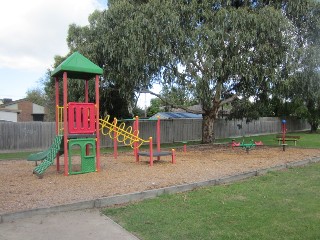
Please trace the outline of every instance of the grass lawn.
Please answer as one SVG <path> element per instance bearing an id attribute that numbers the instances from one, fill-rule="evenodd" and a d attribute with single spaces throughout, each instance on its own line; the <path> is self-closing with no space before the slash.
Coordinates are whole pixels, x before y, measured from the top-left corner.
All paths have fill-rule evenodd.
<path id="1" fill-rule="evenodd" d="M 298 136 L 300 136 L 300 138 L 297 142 L 297 146 L 295 147 L 312 148 L 320 148 L 320 133 L 314 133 L 312 134 L 308 132 L 297 132 L 295 133 L 287 133 L 287 135 Z M 252 140 L 257 141 L 261 141 L 265 144 L 263 145 L 272 146 L 276 146 L 278 145 L 278 141 L 276 139 L 276 135 L 280 135 L 278 134 L 268 134 L 270 135 L 249 136 L 234 138 L 237 142 L 241 142 L 244 140 L 245 143 L 249 143 Z M 232 138 L 227 138 L 223 139 L 217 139 L 217 143 L 227 142 L 231 142 Z M 294 146 L 294 142 L 285 142 L 290 146 Z"/>
<path id="2" fill-rule="evenodd" d="M 144 240 L 153 239 L 257 239 L 320 239 L 320 233 L 319 229 L 320 223 L 320 164 L 316 163 L 305 167 L 288 169 L 284 171 L 274 172 L 229 185 L 214 186 L 183 193 L 171 195 L 163 195 L 157 198 L 148 200 L 133 204 L 104 210 L 105 214 L 109 216 L 128 230 Z"/>
<path id="3" fill-rule="evenodd" d="M 0 161 L 3 160 L 22 159 L 27 159 L 27 158 L 31 153 L 35 153 L 33 152 L 11 152 L 9 153 L 0 153 Z"/>

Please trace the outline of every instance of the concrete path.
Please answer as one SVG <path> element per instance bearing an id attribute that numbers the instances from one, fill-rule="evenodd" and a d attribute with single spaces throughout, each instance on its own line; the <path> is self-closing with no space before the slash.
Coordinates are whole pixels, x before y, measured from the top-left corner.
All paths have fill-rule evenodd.
<path id="1" fill-rule="evenodd" d="M 103 215 L 96 209 L 90 209 L 88 210 L 70 211 L 68 212 L 52 213 L 44 215 L 37 215 L 27 218 L 18 219 L 13 221 L 0 224 L 0 240 L 55 240 L 57 239 L 62 240 L 78 240 L 82 239 L 91 240 L 139 240 L 134 236 L 125 230 L 120 226 L 109 218 Z"/>

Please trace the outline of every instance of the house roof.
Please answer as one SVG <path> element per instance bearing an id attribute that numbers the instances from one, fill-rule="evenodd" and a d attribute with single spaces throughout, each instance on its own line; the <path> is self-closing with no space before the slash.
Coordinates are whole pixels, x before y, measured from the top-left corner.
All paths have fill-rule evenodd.
<path id="1" fill-rule="evenodd" d="M 4 107 L 16 104 L 21 102 L 28 101 L 30 101 L 26 98 L 21 98 L 23 99 L 14 100 L 16 101 L 11 101 L 5 104 L 1 104 L 0 107 Z"/>
<path id="2" fill-rule="evenodd" d="M 15 112 L 15 111 L 19 113 L 22 111 L 18 109 L 18 104 L 24 102 L 30 102 L 28 103 L 32 104 L 32 109 L 31 114 L 45 114 L 45 107 L 32 102 L 27 98 L 23 98 L 18 100 L 9 102 L 5 104 L 1 104 L 0 107 L 0 109 L 3 113 L 4 111 L 9 112 Z"/>
<path id="3" fill-rule="evenodd" d="M 103 72 L 102 68 L 101 68 L 82 55 L 78 52 L 74 52 L 74 53 L 61 63 L 51 74 L 52 77 L 62 77 L 64 72 L 68 72 L 67 73 L 68 78 L 81 79 L 85 79 L 87 80 L 97 75 L 101 75 Z"/>
<path id="4" fill-rule="evenodd" d="M 157 119 L 158 115 L 160 118 L 161 119 L 191 119 L 189 118 L 196 119 L 202 119 L 202 114 L 196 114 L 184 112 L 160 112 L 149 118 L 152 119 Z"/>
<path id="5" fill-rule="evenodd" d="M 20 110 L 11 109 L 5 108 L 0 108 L 0 112 L 8 112 L 19 113 L 22 111 Z"/>

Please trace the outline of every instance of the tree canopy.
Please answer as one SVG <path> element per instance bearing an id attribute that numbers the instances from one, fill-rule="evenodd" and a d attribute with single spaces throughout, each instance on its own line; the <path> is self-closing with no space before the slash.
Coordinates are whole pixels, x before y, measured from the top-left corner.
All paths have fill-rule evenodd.
<path id="1" fill-rule="evenodd" d="M 208 143 L 214 141 L 214 121 L 221 106 L 238 98 L 246 101 L 250 98 L 257 102 L 268 102 L 271 96 L 284 97 L 279 89 L 290 89 L 299 69 L 301 73 L 306 74 L 311 65 L 307 63 L 309 49 L 315 57 L 319 45 L 318 41 L 319 17 L 318 3 L 312 0 L 278 0 L 274 1 L 258 0 L 168 0 L 164 1 L 150 0 L 110 0 L 108 4 L 109 8 L 103 12 L 95 11 L 89 18 L 89 25 L 82 27 L 70 24 L 67 41 L 71 52 L 77 50 L 104 69 L 104 75 L 101 83 L 103 103 L 102 109 L 109 111 L 119 103 L 131 113 L 136 99 L 136 94 L 143 89 L 148 89 L 155 83 L 161 83 L 166 94 L 160 96 L 170 105 L 170 96 L 180 107 L 187 108 L 182 99 L 201 104 L 203 117 L 203 142 Z M 318 62 L 312 69 L 313 77 L 319 68 Z"/>
<path id="2" fill-rule="evenodd" d="M 143 82 L 146 86 L 154 81 L 159 81 L 165 86 L 171 86 L 175 84 L 178 88 L 182 88 L 189 92 L 201 103 L 203 116 L 203 142 L 210 142 L 214 139 L 213 122 L 221 105 L 233 100 L 236 96 L 247 97 L 254 96 L 258 97 L 261 92 L 265 92 L 282 79 L 281 74 L 290 63 L 292 56 L 294 43 L 293 26 L 282 13 L 281 9 L 267 4 L 262 6 L 245 1 L 146 1 L 141 2 L 120 0 L 112 3 L 106 15 L 116 15 L 117 23 L 111 31 L 113 43 L 118 43 L 116 49 L 120 51 L 115 55 L 123 57 L 120 64 L 129 70 L 133 69 L 137 72 L 136 76 L 142 73 Z"/>

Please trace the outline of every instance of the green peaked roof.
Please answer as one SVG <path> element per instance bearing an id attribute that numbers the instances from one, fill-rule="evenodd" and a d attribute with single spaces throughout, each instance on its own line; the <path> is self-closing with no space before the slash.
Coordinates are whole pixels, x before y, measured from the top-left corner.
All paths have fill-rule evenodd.
<path id="1" fill-rule="evenodd" d="M 67 73 L 68 78 L 81 79 L 89 79 L 97 75 L 101 75 L 103 72 L 102 68 L 101 68 L 82 55 L 78 52 L 74 52 L 74 53 L 61 63 L 51 74 L 52 77 L 62 77 L 64 72 L 68 72 Z"/>

